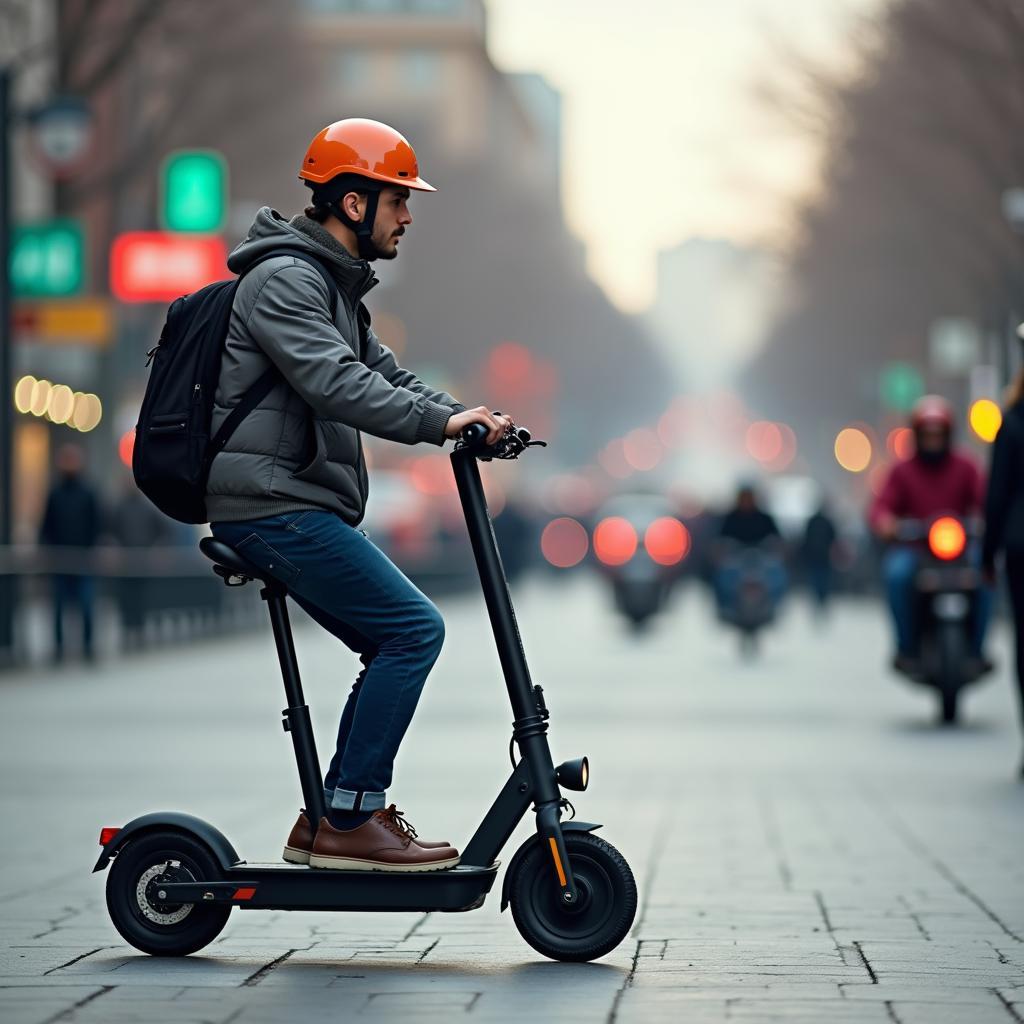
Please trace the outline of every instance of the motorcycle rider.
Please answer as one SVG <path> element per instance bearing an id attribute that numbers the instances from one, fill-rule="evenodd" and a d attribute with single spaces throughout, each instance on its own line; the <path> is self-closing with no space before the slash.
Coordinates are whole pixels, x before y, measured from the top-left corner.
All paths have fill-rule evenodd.
<path id="1" fill-rule="evenodd" d="M 910 422 L 915 444 L 914 454 L 891 468 L 869 511 L 869 523 L 876 536 L 889 545 L 883 559 L 883 576 L 894 626 L 896 650 L 893 659 L 893 667 L 912 676 L 918 672 L 918 638 L 914 615 L 914 582 L 921 556 L 919 545 L 896 543 L 900 520 L 911 519 L 928 523 L 943 514 L 966 518 L 980 514 L 983 509 L 985 488 L 982 474 L 973 458 L 953 447 L 954 417 L 950 404 L 941 396 L 927 395 L 918 400 L 911 411 Z M 992 667 L 983 654 L 983 642 L 991 606 L 991 591 L 983 586 L 979 591 L 972 648 L 975 675 Z"/>
<path id="2" fill-rule="evenodd" d="M 764 562 L 765 583 L 774 606 L 780 601 L 786 589 L 787 577 L 782 558 L 782 538 L 774 518 L 761 507 L 754 486 L 749 483 L 742 483 L 737 490 L 735 504 L 724 516 L 719 527 L 714 585 L 720 611 L 727 615 L 734 607 L 742 573 L 731 554 L 735 549 L 756 548 L 765 551 L 769 556 Z"/>

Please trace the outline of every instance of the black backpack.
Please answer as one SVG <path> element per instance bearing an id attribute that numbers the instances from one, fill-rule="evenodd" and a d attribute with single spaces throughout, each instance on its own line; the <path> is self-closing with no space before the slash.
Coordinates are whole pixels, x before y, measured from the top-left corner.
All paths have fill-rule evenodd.
<path id="1" fill-rule="evenodd" d="M 209 521 L 205 505 L 206 485 L 213 458 L 222 449 L 241 422 L 282 378 L 272 364 L 243 396 L 211 439 L 210 432 L 213 405 L 233 302 L 242 274 L 233 279 L 214 283 L 172 302 L 157 346 L 148 353 L 152 366 L 137 425 L 132 460 L 133 476 L 138 487 L 163 513 L 180 522 L 197 524 Z M 315 257 L 304 250 L 282 248 L 266 253 L 242 273 L 275 256 L 292 255 L 318 269 L 330 291 L 332 320 L 336 315 L 339 290 L 328 269 Z"/>

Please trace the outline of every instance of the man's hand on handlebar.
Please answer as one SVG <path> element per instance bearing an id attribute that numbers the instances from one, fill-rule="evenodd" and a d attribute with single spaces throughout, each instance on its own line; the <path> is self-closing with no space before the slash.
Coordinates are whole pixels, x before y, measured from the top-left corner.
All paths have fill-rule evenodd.
<path id="1" fill-rule="evenodd" d="M 464 429 L 474 423 L 479 423 L 485 426 L 489 431 L 485 442 L 489 445 L 494 445 L 504 436 L 506 432 L 514 427 L 511 417 L 497 412 L 491 412 L 484 405 L 453 414 L 448 420 L 445 430 L 445 437 L 458 437 Z"/>

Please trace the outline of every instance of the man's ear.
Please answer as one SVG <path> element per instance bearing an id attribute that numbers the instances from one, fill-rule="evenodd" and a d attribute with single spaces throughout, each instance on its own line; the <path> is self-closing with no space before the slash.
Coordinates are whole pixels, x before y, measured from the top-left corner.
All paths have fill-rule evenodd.
<path id="1" fill-rule="evenodd" d="M 365 209 L 365 197 L 355 192 L 349 192 L 342 197 L 341 204 L 343 210 L 350 219 L 356 222 L 362 222 Z"/>

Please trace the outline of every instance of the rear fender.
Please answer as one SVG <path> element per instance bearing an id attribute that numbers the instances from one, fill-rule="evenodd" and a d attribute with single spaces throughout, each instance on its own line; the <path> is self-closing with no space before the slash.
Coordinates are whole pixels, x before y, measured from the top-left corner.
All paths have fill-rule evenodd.
<path id="1" fill-rule="evenodd" d="M 504 875 L 500 909 L 503 913 L 508 905 L 511 880 L 521 860 L 540 840 L 539 836 L 535 834 L 522 844 L 513 856 Z M 599 824 L 573 820 L 559 824 L 563 833 L 572 831 L 591 832 L 603 826 Z"/>
<path id="2" fill-rule="evenodd" d="M 208 847 L 222 869 L 226 870 L 239 862 L 239 858 L 231 843 L 218 829 L 203 820 L 187 814 L 176 812 L 157 812 L 144 815 L 130 821 L 104 846 L 93 872 L 101 871 L 108 866 L 110 860 L 129 841 L 149 832 L 176 831 L 193 837 Z"/>

